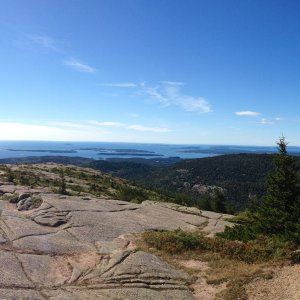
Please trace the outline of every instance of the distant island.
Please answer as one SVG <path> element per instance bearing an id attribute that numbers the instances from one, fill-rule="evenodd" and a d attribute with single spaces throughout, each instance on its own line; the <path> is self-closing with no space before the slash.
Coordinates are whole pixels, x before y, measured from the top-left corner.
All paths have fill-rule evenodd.
<path id="1" fill-rule="evenodd" d="M 115 149 L 99 148 L 95 148 L 91 147 L 93 148 L 80 148 L 75 150 L 90 151 L 96 151 L 108 153 L 106 152 L 110 151 L 118 153 L 124 153 L 122 152 L 131 153 L 156 153 L 152 151 L 143 150 L 133 149 Z"/>
<path id="2" fill-rule="evenodd" d="M 273 154 L 277 152 L 277 149 L 274 147 L 247 147 L 243 146 L 241 147 L 219 146 L 213 146 L 215 147 L 211 147 L 204 149 L 199 148 L 201 147 L 188 147 L 182 148 L 176 152 L 180 153 L 209 154 L 212 156 L 216 155 L 235 154 Z M 288 147 L 292 150 L 288 152 L 292 155 L 300 155 L 299 151 L 299 147 L 295 146 L 293 147 Z"/>
<path id="3" fill-rule="evenodd" d="M 77 151 L 75 150 L 48 150 L 42 149 L 44 150 L 34 149 L 6 149 L 7 151 L 16 152 L 31 152 L 50 153 L 63 154 L 72 153 L 77 153 Z"/>
<path id="4" fill-rule="evenodd" d="M 115 152 L 117 153 L 111 152 L 99 152 L 98 155 L 107 156 L 125 156 L 130 155 L 139 156 L 150 157 L 154 157 L 158 156 L 161 157 L 165 155 L 160 154 L 150 153 L 146 153 L 130 152 Z"/>

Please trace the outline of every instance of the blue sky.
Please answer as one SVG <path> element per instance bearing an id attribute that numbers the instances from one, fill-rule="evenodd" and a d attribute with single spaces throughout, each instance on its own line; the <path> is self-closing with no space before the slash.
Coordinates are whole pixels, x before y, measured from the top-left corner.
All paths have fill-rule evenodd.
<path id="1" fill-rule="evenodd" d="M 280 135 L 284 134 L 292 145 L 300 145 L 300 2 L 296 0 L 151 0 L 63 0 L 2 0 L 0 4 L 0 140 L 123 141 L 128 142 L 214 144 L 273 145 Z"/>

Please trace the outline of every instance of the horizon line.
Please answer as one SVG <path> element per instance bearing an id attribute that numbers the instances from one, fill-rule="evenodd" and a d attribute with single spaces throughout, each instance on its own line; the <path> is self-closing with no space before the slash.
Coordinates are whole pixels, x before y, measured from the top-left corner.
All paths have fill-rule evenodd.
<path id="1" fill-rule="evenodd" d="M 232 146 L 253 147 L 272 147 L 276 148 L 279 147 L 275 144 L 276 145 L 266 145 L 244 144 L 225 144 L 219 143 L 221 144 L 215 143 L 174 143 L 152 142 L 140 142 L 118 141 L 85 141 L 75 140 L 71 141 L 67 140 L 1 140 L 0 138 L 0 143 L 3 142 L 38 142 L 59 143 L 112 143 L 133 144 L 137 144 L 168 145 L 178 145 L 199 146 Z M 300 149 L 300 145 L 287 145 L 287 148 L 292 147 L 299 147 Z"/>

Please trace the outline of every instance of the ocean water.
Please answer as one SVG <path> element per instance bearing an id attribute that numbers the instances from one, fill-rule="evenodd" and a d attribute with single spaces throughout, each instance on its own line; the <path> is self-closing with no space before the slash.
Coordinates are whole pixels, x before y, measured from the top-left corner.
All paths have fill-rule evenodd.
<path id="1" fill-rule="evenodd" d="M 147 158 L 166 158 L 170 157 L 191 158 L 199 158 L 224 154 L 243 153 L 276 153 L 276 147 L 246 146 L 240 146 L 234 145 L 230 146 L 218 145 L 180 145 L 133 143 L 118 143 L 96 142 L 48 142 L 26 141 L 0 141 L 0 158 L 24 157 L 29 156 L 77 156 L 96 159 L 119 158 L 130 158 L 134 157 Z M 300 147 L 289 147 L 289 152 L 294 155 L 300 155 Z"/>

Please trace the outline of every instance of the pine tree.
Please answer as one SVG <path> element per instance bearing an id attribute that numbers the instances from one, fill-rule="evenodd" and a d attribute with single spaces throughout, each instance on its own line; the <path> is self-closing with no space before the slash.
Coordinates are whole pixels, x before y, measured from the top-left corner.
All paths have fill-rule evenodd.
<path id="1" fill-rule="evenodd" d="M 284 137 L 281 137 L 277 143 L 279 152 L 274 159 L 274 172 L 269 177 L 267 183 L 267 191 L 261 205 L 254 205 L 247 215 L 247 222 L 241 225 L 237 225 L 232 228 L 227 227 L 224 232 L 220 235 L 226 238 L 234 240 L 236 239 L 245 241 L 255 239 L 259 235 L 278 236 L 284 239 L 300 244 L 300 193 L 298 169 L 296 165 L 295 157 L 289 156 L 286 149 L 287 145 Z"/>
<path id="2" fill-rule="evenodd" d="M 269 177 L 267 183 L 267 191 L 262 205 L 259 209 L 256 219 L 257 220 L 256 225 L 259 232 L 269 235 L 280 235 L 298 240 L 297 236 L 300 232 L 297 233 L 300 220 L 300 195 L 298 169 L 296 165 L 295 158 L 287 154 L 287 143 L 284 137 L 281 137 L 277 143 L 279 152 L 274 159 L 275 170 Z"/>

